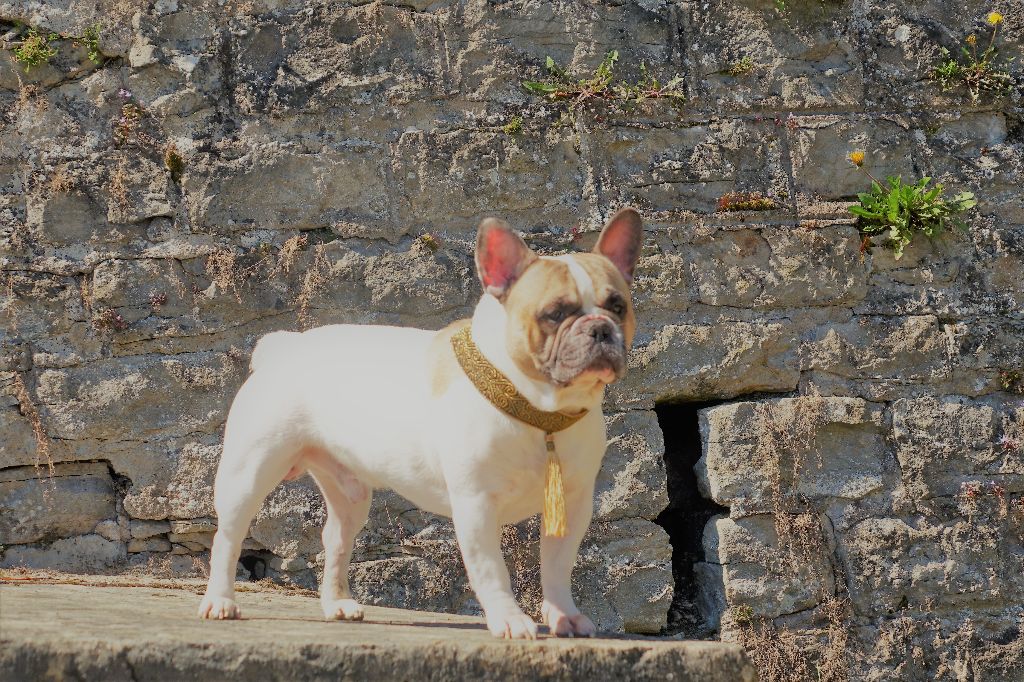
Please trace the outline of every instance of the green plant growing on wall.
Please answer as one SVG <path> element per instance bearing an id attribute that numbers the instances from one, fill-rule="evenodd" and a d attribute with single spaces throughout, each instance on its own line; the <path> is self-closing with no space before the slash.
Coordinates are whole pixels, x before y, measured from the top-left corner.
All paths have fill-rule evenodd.
<path id="1" fill-rule="evenodd" d="M 1010 73 L 998 65 L 998 49 L 995 44 L 999 28 L 1004 20 L 1002 15 L 997 12 L 991 12 L 985 20 L 992 28 L 987 48 L 979 52 L 977 35 L 972 33 L 965 40 L 965 45 L 960 46 L 960 55 L 955 57 L 944 46 L 941 50 L 942 57 L 940 63 L 930 71 L 930 79 L 938 85 L 944 93 L 962 87 L 966 88 L 972 103 L 978 104 L 984 92 L 997 97 L 1004 96 L 1011 92 L 1014 80 Z M 1012 58 L 1004 62 L 1003 67 L 1014 60 Z"/>
<path id="2" fill-rule="evenodd" d="M 893 248 L 896 261 L 901 258 L 905 248 L 919 232 L 931 238 L 939 237 L 949 226 L 964 230 L 966 226 L 958 216 L 978 204 L 972 192 L 962 192 L 949 199 L 943 197 L 943 186 L 939 184 L 929 187 L 932 178 L 924 177 L 914 184 L 904 184 L 901 176 L 888 176 L 884 186 L 863 167 L 865 156 L 864 152 L 856 151 L 849 154 L 849 160 L 872 180 L 871 191 L 858 194 L 859 203 L 849 207 L 850 212 L 858 217 L 858 226 L 863 235 L 889 231 L 889 245 Z"/>
<path id="3" fill-rule="evenodd" d="M 533 94 L 544 97 L 565 107 L 560 119 L 564 123 L 575 123 L 580 113 L 600 101 L 626 110 L 651 100 L 665 99 L 675 105 L 681 104 L 686 100 L 681 88 L 683 81 L 679 75 L 664 83 L 651 75 L 645 63 L 640 65 L 641 79 L 636 82 L 621 82 L 613 84 L 614 69 L 619 57 L 618 52 L 614 50 L 608 53 L 594 72 L 584 77 L 571 75 L 560 67 L 549 55 L 546 60 L 547 78 L 536 81 L 523 81 L 523 87 Z"/>
<path id="4" fill-rule="evenodd" d="M 70 40 L 75 45 L 83 45 L 86 49 L 88 58 L 97 65 L 104 61 L 99 47 L 99 43 L 102 26 L 99 22 L 86 27 L 81 35 L 76 35 L 50 32 L 45 34 L 34 28 L 30 28 L 18 47 L 13 48 L 12 52 L 15 60 L 24 65 L 26 71 L 34 67 L 46 64 L 58 53 L 57 48 L 52 44 L 60 40 Z"/>
<path id="5" fill-rule="evenodd" d="M 72 38 L 77 42 L 83 44 L 86 48 L 88 57 L 94 64 L 99 64 L 104 60 L 99 48 L 99 42 L 102 25 L 99 23 L 95 23 L 85 28 L 82 36 Z"/>
<path id="6" fill-rule="evenodd" d="M 31 28 L 19 46 L 14 48 L 12 52 L 15 60 L 22 64 L 28 70 L 34 67 L 46 64 L 57 54 L 57 49 L 50 44 L 60 38 L 57 33 L 42 34 L 37 29 Z"/>
<path id="7" fill-rule="evenodd" d="M 742 77 L 751 74 L 755 68 L 755 64 L 752 58 L 748 55 L 743 57 L 732 65 L 728 70 L 728 75 L 735 77 Z"/>
<path id="8" fill-rule="evenodd" d="M 507 123 L 502 127 L 502 131 L 509 136 L 513 136 L 522 132 L 523 128 L 523 117 L 516 115 Z"/>

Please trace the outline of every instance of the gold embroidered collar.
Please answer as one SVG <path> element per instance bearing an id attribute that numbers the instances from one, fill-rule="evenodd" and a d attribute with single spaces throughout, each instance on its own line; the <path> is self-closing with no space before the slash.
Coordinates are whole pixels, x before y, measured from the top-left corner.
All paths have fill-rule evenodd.
<path id="1" fill-rule="evenodd" d="M 512 382 L 484 357 L 471 338 L 471 326 L 467 325 L 459 330 L 452 336 L 451 341 L 455 355 L 464 372 L 480 393 L 499 409 L 514 418 L 550 434 L 566 429 L 574 424 L 587 414 L 586 410 L 573 414 L 543 411 L 536 408 L 516 389 Z"/>
<path id="2" fill-rule="evenodd" d="M 453 334 L 451 341 L 455 356 L 466 375 L 478 391 L 501 411 L 518 420 L 544 431 L 547 460 L 545 472 L 544 503 L 542 518 L 542 530 L 545 536 L 563 537 L 567 530 L 566 509 L 560 461 L 556 453 L 553 434 L 570 427 L 587 414 L 587 409 L 572 415 L 561 412 L 550 412 L 539 410 L 526 400 L 510 380 L 482 355 L 471 337 L 471 325 L 466 325 Z"/>

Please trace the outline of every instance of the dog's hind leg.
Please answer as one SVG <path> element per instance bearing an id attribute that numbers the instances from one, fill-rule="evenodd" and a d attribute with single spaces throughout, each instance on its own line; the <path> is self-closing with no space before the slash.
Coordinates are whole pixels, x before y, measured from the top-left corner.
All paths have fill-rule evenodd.
<path id="1" fill-rule="evenodd" d="M 224 450 L 215 483 L 214 506 L 219 521 L 211 550 L 210 573 L 207 589 L 199 607 L 199 616 L 203 618 L 222 619 L 240 618 L 240 612 L 234 600 L 234 580 L 242 543 L 248 532 L 251 521 L 265 498 L 296 463 L 300 453 L 282 454 L 282 444 L 266 438 L 257 440 L 251 438 L 233 439 L 229 424 L 226 434 Z"/>
<path id="2" fill-rule="evenodd" d="M 333 461 L 326 452 L 321 457 L 311 458 L 310 470 L 325 499 L 328 513 L 322 536 L 325 553 L 324 573 L 320 588 L 321 604 L 326 620 L 363 620 L 363 609 L 352 596 L 349 588 L 348 573 L 351 554 L 356 536 L 366 523 L 372 498 L 370 489 L 346 469 Z"/>

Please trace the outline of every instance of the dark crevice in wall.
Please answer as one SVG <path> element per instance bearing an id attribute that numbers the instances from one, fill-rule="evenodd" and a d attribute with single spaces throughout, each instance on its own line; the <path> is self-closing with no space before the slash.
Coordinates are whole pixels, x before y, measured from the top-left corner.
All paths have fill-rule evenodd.
<path id="1" fill-rule="evenodd" d="M 249 573 L 248 580 L 253 582 L 261 580 L 267 575 L 267 566 L 274 557 L 273 553 L 265 551 L 244 550 L 239 558 L 239 562 Z"/>
<path id="2" fill-rule="evenodd" d="M 655 410 L 664 438 L 669 501 L 668 507 L 655 520 L 669 535 L 672 551 L 674 594 L 665 634 L 680 635 L 690 638 L 709 638 L 714 634 L 712 628 L 706 625 L 698 607 L 698 586 L 695 573 L 695 564 L 704 561 L 702 537 L 704 529 L 709 519 L 718 514 L 728 515 L 729 510 L 704 497 L 699 491 L 694 466 L 702 455 L 702 444 L 699 429 L 698 411 L 730 401 L 657 404 Z"/>

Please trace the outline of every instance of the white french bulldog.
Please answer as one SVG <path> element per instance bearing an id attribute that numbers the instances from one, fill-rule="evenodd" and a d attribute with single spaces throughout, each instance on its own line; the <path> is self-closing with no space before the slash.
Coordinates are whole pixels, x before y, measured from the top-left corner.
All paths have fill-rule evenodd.
<path id="1" fill-rule="evenodd" d="M 564 537 L 541 537 L 542 614 L 553 635 L 592 636 L 596 626 L 576 608 L 570 589 L 570 576 L 580 544 L 592 516 L 594 484 L 607 444 L 601 407 L 605 385 L 622 377 L 636 325 L 629 286 L 642 243 L 642 222 L 636 210 L 623 207 L 605 225 L 593 253 L 539 257 L 502 220 L 486 219 L 479 227 L 475 258 L 484 293 L 471 318 L 437 331 L 377 326 L 333 325 L 302 332 L 274 332 L 260 340 L 252 356 L 252 372 L 235 399 L 227 419 L 223 453 L 216 478 L 214 500 L 219 523 L 211 553 L 210 580 L 198 611 L 201 618 L 238 619 L 233 586 L 239 552 L 251 521 L 267 494 L 282 480 L 309 471 L 324 495 L 328 512 L 323 534 L 325 565 L 320 591 L 325 618 L 361 620 L 363 611 L 350 593 L 347 574 L 355 536 L 366 523 L 373 488 L 389 487 L 426 511 L 451 517 L 471 585 L 486 615 L 488 630 L 497 637 L 535 639 L 538 626 L 516 604 L 500 544 L 500 527 L 526 518 L 542 510 L 547 456 L 544 432 L 504 413 L 478 391 L 457 361 L 450 339 L 469 324 L 473 341 L 486 360 L 503 373 L 530 404 L 542 411 L 588 414 L 553 437 L 561 460 L 567 525 Z"/>

